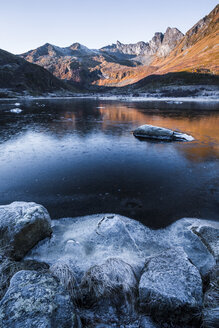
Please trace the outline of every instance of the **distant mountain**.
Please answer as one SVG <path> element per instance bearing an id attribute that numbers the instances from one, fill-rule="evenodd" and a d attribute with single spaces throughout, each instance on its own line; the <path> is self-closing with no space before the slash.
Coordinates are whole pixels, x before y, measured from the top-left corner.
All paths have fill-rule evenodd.
<path id="1" fill-rule="evenodd" d="M 36 49 L 27 52 L 19 56 L 30 62 L 41 66 L 48 70 L 58 78 L 81 84 L 85 84 L 88 85 L 93 83 L 95 84 L 98 80 L 107 78 L 104 73 L 104 67 L 108 66 L 111 67 L 121 66 L 130 67 L 136 66 L 138 64 L 128 60 L 120 59 L 115 56 L 99 50 L 91 50 L 84 46 L 78 43 L 75 43 L 68 47 L 63 48 L 47 43 L 46 44 Z"/>
<path id="2" fill-rule="evenodd" d="M 154 57 L 152 56 L 164 57 L 169 54 L 183 36 L 181 32 L 175 28 L 168 28 L 165 34 L 160 33 L 156 33 L 149 43 L 141 42 L 134 44 L 123 44 L 118 41 L 117 43 L 97 50 L 91 50 L 79 43 L 75 43 L 68 47 L 62 48 L 48 43 L 36 49 L 27 52 L 21 55 L 21 57 L 32 63 L 42 66 L 59 78 L 84 84 L 95 84 L 102 85 L 113 84 L 114 78 L 117 83 L 125 77 L 134 81 L 135 71 L 134 67 L 150 64 Z"/>
<path id="3" fill-rule="evenodd" d="M 169 26 L 164 34 L 159 32 L 155 33 L 155 34 L 151 41 L 146 43 L 142 41 L 135 44 L 123 44 L 117 40 L 117 43 L 110 46 L 107 46 L 100 49 L 102 51 L 114 54 L 121 58 L 122 55 L 128 55 L 130 60 L 134 58 L 137 61 L 139 61 L 144 64 L 148 63 L 148 65 L 152 62 L 154 54 L 155 55 L 162 58 L 168 55 L 175 47 L 179 41 L 183 38 L 183 34 L 176 28 L 171 28 Z"/>
<path id="4" fill-rule="evenodd" d="M 217 5 L 213 11 L 207 16 L 202 19 L 195 25 L 184 35 L 176 28 L 172 28 L 168 27 L 165 33 L 157 32 L 154 36 L 151 41 L 147 42 L 142 41 L 135 44 L 124 44 L 118 41 L 116 44 L 109 45 L 97 50 L 92 50 L 78 43 L 75 43 L 68 47 L 62 48 L 48 43 L 34 50 L 29 51 L 19 56 L 30 62 L 40 65 L 49 71 L 58 78 L 82 85 L 89 88 L 91 85 L 119 87 L 129 85 L 137 82 L 150 75 L 160 75 L 172 72 L 178 72 L 185 71 L 195 73 L 219 74 L 219 5 Z"/>
<path id="5" fill-rule="evenodd" d="M 73 88 L 72 88 L 62 81 L 58 79 L 45 69 L 34 64 L 32 64 L 19 57 L 8 52 L 0 49 L 0 89 L 4 89 L 13 92 L 21 92 L 25 91 L 31 93 L 39 93 L 59 91 L 73 91 Z"/>

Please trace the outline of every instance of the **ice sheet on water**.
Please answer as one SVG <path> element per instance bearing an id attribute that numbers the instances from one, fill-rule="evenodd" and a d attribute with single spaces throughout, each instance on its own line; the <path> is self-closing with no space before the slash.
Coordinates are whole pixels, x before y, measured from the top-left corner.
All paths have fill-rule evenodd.
<path id="1" fill-rule="evenodd" d="M 22 109 L 18 108 L 14 108 L 10 110 L 11 113 L 15 113 L 18 114 L 22 112 Z"/>

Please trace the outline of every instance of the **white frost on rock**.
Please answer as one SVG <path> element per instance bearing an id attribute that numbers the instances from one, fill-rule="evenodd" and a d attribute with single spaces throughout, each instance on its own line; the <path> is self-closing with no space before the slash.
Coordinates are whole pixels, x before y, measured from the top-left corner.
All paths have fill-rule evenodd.
<path id="1" fill-rule="evenodd" d="M 139 290 L 140 306 L 154 317 L 157 319 L 168 320 L 174 321 L 177 313 L 179 321 L 184 322 L 190 321 L 192 316 L 196 316 L 200 311 L 202 304 L 202 281 L 198 270 L 188 259 L 187 255 L 182 248 L 178 247 L 179 248 L 172 248 L 146 260 L 146 264 L 139 285 Z"/>
<path id="2" fill-rule="evenodd" d="M 89 216 L 74 218 L 65 218 L 52 221 L 53 227 L 53 233 L 52 238 L 44 240 L 31 250 L 27 258 L 45 262 L 51 265 L 55 264 L 58 260 L 64 261 L 73 269 L 76 279 L 80 282 L 83 275 L 91 266 L 103 264 L 108 258 L 119 258 L 133 267 L 135 274 L 139 277 L 141 271 L 144 265 L 144 262 L 147 257 L 155 255 L 170 248 L 179 246 L 183 248 L 188 257 L 203 275 L 207 274 L 215 264 L 215 258 L 200 238 L 193 229 L 194 225 L 199 228 L 203 221 L 196 219 L 181 219 L 165 229 L 155 230 L 149 229 L 139 222 L 119 215 L 111 214 L 99 214 Z M 219 229 L 218 224 L 210 221 L 206 221 L 205 225 L 209 227 L 214 225 L 215 229 Z"/>
<path id="3" fill-rule="evenodd" d="M 0 247 L 4 250 L 6 254 L 16 259 L 20 259 L 38 242 L 43 239 L 47 237 L 52 233 L 51 226 L 51 220 L 49 215 L 46 209 L 41 205 L 35 203 L 19 202 L 14 202 L 9 205 L 4 205 L 0 206 Z"/>

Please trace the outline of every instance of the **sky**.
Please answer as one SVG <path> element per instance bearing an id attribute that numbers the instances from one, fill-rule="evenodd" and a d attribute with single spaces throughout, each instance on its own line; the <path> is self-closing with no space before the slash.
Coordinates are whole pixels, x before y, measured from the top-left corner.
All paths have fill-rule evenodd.
<path id="1" fill-rule="evenodd" d="M 16 54 L 19 54 L 29 50 L 34 49 L 48 42 L 55 45 L 63 47 L 68 46 L 75 42 L 78 42 L 90 48 L 99 48 L 114 43 L 118 40 L 123 43 L 134 43 L 140 41 L 149 41 L 153 36 L 155 32 L 164 32 L 168 26 L 172 27 L 176 27 L 184 33 L 189 29 L 200 19 L 206 15 L 218 4 L 218 0 L 104 0 L 21 0 L 0 0 L 0 48 Z"/>

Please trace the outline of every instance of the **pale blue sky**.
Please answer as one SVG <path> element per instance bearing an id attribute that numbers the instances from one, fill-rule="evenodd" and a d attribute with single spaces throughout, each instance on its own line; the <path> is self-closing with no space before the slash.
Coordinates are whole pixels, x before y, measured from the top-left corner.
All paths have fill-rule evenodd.
<path id="1" fill-rule="evenodd" d="M 7 50 L 14 53 L 21 53 L 39 46 L 47 42 L 60 46 L 67 46 L 75 42 L 79 42 L 91 48 L 99 48 L 108 44 L 114 43 L 118 40 L 124 43 L 133 43 L 139 41 L 149 41 L 156 31 L 164 32 L 168 26 L 172 27 L 176 27 L 184 33 L 200 19 L 207 14 L 218 4 L 218 0 L 107 0 L 36 0 L 1 0 L 0 13 L 0 48 Z"/>

